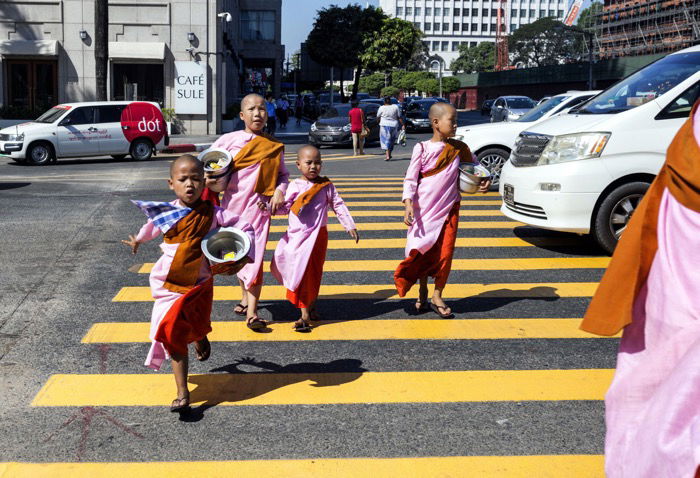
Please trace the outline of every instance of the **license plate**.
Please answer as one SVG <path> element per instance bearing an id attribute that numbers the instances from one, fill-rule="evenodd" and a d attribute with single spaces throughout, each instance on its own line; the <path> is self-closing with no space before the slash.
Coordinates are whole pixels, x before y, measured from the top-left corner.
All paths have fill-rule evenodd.
<path id="1" fill-rule="evenodd" d="M 323 141 L 329 142 L 333 141 L 333 138 L 330 136 L 325 135 L 320 139 Z"/>
<path id="2" fill-rule="evenodd" d="M 514 188 L 513 186 L 508 184 L 504 184 L 504 193 L 503 198 L 505 203 L 509 205 L 514 206 Z"/>

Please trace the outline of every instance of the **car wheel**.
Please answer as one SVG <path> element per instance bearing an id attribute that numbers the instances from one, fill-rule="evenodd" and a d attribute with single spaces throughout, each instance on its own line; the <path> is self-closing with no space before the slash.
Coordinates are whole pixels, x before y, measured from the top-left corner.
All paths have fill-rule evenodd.
<path id="1" fill-rule="evenodd" d="M 492 186 L 498 186 L 502 169 L 509 156 L 508 151 L 498 148 L 490 148 L 483 151 L 476 156 L 479 163 L 490 171 L 492 178 Z"/>
<path id="2" fill-rule="evenodd" d="M 35 165 L 47 165 L 55 159 L 55 154 L 52 144 L 45 142 L 38 142 L 33 144 L 28 148 L 26 161 L 30 164 Z"/>
<path id="3" fill-rule="evenodd" d="M 139 161 L 143 161 L 148 160 L 151 158 L 153 151 L 153 145 L 149 139 L 143 138 L 138 138 L 132 142 L 130 149 L 130 154 L 133 159 Z"/>
<path id="4" fill-rule="evenodd" d="M 634 211 L 649 187 L 649 183 L 640 181 L 624 184 L 611 191 L 603 201 L 598 209 L 593 226 L 593 234 L 597 242 L 607 253 L 612 254 L 622 233 L 623 233 Z"/>
<path id="5" fill-rule="evenodd" d="M 116 155 L 111 155 L 112 158 L 118 161 L 120 161 L 125 159 L 127 155 L 125 154 L 120 154 Z"/>

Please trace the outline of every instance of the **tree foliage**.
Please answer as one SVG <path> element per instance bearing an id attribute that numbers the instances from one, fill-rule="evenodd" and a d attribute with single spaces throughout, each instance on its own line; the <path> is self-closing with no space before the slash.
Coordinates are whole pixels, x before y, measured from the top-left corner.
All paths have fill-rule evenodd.
<path id="1" fill-rule="evenodd" d="M 581 11 L 578 18 L 577 22 L 577 26 L 583 29 L 587 30 L 591 30 L 594 28 L 596 20 L 596 15 L 602 12 L 603 4 L 597 1 L 593 1 L 589 7 Z"/>
<path id="2" fill-rule="evenodd" d="M 364 51 L 359 55 L 365 67 L 374 70 L 384 70 L 405 67 L 411 59 L 423 33 L 415 27 L 412 23 L 398 18 L 385 18 L 379 30 L 373 35 L 368 35 L 364 44 Z"/>
<path id="3" fill-rule="evenodd" d="M 394 97 L 398 96 L 400 90 L 396 87 L 391 85 L 381 89 L 380 96 L 384 97 L 388 96 L 390 97 Z"/>
<path id="4" fill-rule="evenodd" d="M 443 77 L 442 82 L 442 89 L 443 95 L 457 91 L 461 85 L 459 79 L 453 76 L 449 76 L 447 77 Z"/>
<path id="5" fill-rule="evenodd" d="M 467 73 L 486 72 L 494 70 L 495 60 L 495 43 L 486 41 L 480 43 L 475 47 L 469 47 L 466 43 L 459 46 L 459 56 L 450 63 L 450 68 L 454 73 L 458 73 L 462 72 Z"/>
<path id="6" fill-rule="evenodd" d="M 381 89 L 385 87 L 385 74 L 378 72 L 367 75 L 360 78 L 359 83 L 359 90 L 365 91 L 371 94 L 378 95 Z"/>
<path id="7" fill-rule="evenodd" d="M 509 36 L 509 49 L 513 63 L 521 62 L 528 66 L 543 66 L 557 64 L 578 59 L 579 55 L 576 50 L 576 36 L 567 31 L 563 23 L 551 17 L 546 17 L 529 24 L 522 26 Z"/>
<path id="8" fill-rule="evenodd" d="M 433 73 L 425 71 L 411 71 L 395 77 L 396 71 L 392 76 L 392 85 L 393 85 L 400 89 L 411 92 L 419 89 L 417 85 L 420 80 L 436 78 Z"/>
<path id="9" fill-rule="evenodd" d="M 426 78 L 419 80 L 416 84 L 416 89 L 421 92 L 430 95 L 437 95 L 439 91 L 439 81 L 434 78 Z"/>

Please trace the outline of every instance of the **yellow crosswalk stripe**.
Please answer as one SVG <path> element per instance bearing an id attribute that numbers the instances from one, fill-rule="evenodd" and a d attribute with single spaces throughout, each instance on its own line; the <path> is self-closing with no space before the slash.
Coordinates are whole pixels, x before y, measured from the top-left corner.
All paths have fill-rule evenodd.
<path id="1" fill-rule="evenodd" d="M 544 282 L 540 283 L 505 283 L 483 284 L 448 284 L 443 291 L 443 297 L 449 299 L 476 298 L 549 298 L 553 299 L 561 297 L 592 297 L 598 285 L 596 282 L 571 282 L 551 283 Z M 360 285 L 321 285 L 319 299 L 366 299 L 371 300 L 400 299 L 393 285 L 385 284 L 362 284 Z M 131 286 L 123 288 L 111 299 L 115 302 L 153 302 L 149 286 Z M 229 300 L 240 300 L 240 286 L 214 286 L 214 300 L 218 301 Z M 283 286 L 265 286 L 260 300 L 286 300 L 286 290 Z"/>
<path id="2" fill-rule="evenodd" d="M 511 221 L 460 221 L 458 227 L 460 230 L 469 229 L 512 229 L 512 228 L 525 225 L 524 223 Z M 407 226 L 401 221 L 398 220 L 393 222 L 377 222 L 361 223 L 355 222 L 359 231 L 383 231 L 396 230 L 407 231 Z M 278 225 L 272 224 L 270 227 L 270 232 L 276 233 L 283 232 L 287 232 L 288 225 Z M 328 231 L 345 231 L 344 227 L 336 223 L 330 223 L 327 225 Z"/>
<path id="3" fill-rule="evenodd" d="M 558 257 L 556 258 L 516 258 L 494 259 L 453 259 L 451 269 L 459 271 L 490 270 L 540 270 L 606 268 L 610 261 L 610 257 Z M 324 272 L 371 271 L 391 271 L 396 270 L 399 260 L 327 260 L 324 265 Z M 143 263 L 137 272 L 141 274 L 146 274 L 151 272 L 154 263 Z M 351 247 L 355 245 L 354 240 L 345 241 L 340 240 L 332 248 L 340 248 Z M 395 245 L 377 245 L 376 248 L 386 248 L 390 247 L 403 248 L 404 243 L 397 239 Z M 266 262 L 264 270 L 270 271 L 269 262 Z M 488 246 L 503 247 L 503 244 L 496 245 L 488 244 Z M 374 247 L 362 244 L 363 249 Z M 468 238 L 457 238 L 467 241 L 472 240 Z M 268 242 L 268 249 L 273 249 Z M 375 241 L 392 241 L 380 239 Z M 486 242 L 486 238 L 479 238 Z"/>
<path id="4" fill-rule="evenodd" d="M 353 217 L 404 217 L 404 211 L 400 208 L 394 211 L 382 210 L 352 210 L 350 212 Z M 501 213 L 499 209 L 461 209 L 459 212 L 460 217 L 474 217 L 495 216 L 506 217 Z M 287 216 L 272 216 L 273 221 L 287 220 Z M 329 211 L 328 215 L 331 217 L 335 216 L 333 212 Z"/>
<path id="5" fill-rule="evenodd" d="M 191 404 L 214 403 L 221 405 L 266 405 L 382 403 L 414 403 L 591 400 L 602 400 L 615 370 L 603 369 L 569 370 L 517 370 L 401 372 L 364 372 L 358 359 L 356 372 L 283 373 L 278 372 L 189 375 Z M 51 376 L 33 400 L 32 406 L 168 406 L 173 398 L 173 387 L 171 374 L 59 374 Z"/>
<path id="6" fill-rule="evenodd" d="M 212 323 L 213 330 L 208 336 L 211 342 L 250 342 L 364 340 L 456 340 L 509 339 L 536 339 L 603 338 L 579 330 L 581 318 L 538 318 L 534 319 L 395 319 L 340 321 L 319 321 L 311 334 L 301 334 L 293 331 L 290 323 L 274 323 L 269 325 L 273 333 L 260 334 L 250 332 L 243 321 L 216 321 Z M 100 322 L 93 325 L 82 339 L 82 343 L 142 343 L 149 342 L 150 323 L 144 322 Z"/>
<path id="7" fill-rule="evenodd" d="M 402 208 L 404 207 L 400 199 L 395 201 L 345 201 L 346 206 L 351 207 L 393 207 Z M 462 203 L 462 205 L 471 206 L 500 206 L 503 202 L 500 200 L 470 200 Z"/>
<path id="8" fill-rule="evenodd" d="M 342 198 L 394 198 L 400 202 L 401 200 L 401 193 L 390 193 L 386 192 L 382 193 L 364 193 L 342 192 Z M 474 195 L 463 193 L 462 195 L 462 204 L 468 204 L 474 198 L 479 198 L 484 196 L 489 197 L 500 197 L 500 194 L 493 192 L 481 194 Z M 347 189 L 347 191 L 352 191 L 352 189 Z"/>
<path id="9" fill-rule="evenodd" d="M 604 478 L 604 457 L 600 455 L 531 455 L 527 456 L 456 456 L 434 457 L 370 458 L 332 458 L 218 461 L 134 462 L 95 463 L 0 463 L 0 476 L 18 478 L 87 478 L 102 477 L 109 478 L 132 477 L 167 478 L 189 478 L 193 476 L 212 477 L 240 477 L 263 476 L 267 478 L 311 478 L 315 477 L 352 478 L 442 478 L 449 477 L 472 478 L 496 477 L 501 478 L 552 478 L 571 477 Z"/>

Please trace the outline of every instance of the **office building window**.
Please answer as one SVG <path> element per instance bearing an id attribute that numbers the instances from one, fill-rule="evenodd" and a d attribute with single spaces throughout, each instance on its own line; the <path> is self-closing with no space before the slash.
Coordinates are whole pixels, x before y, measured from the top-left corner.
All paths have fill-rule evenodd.
<path id="1" fill-rule="evenodd" d="M 449 23 L 443 23 L 442 26 L 442 30 L 444 31 L 448 31 L 449 29 Z"/>
<path id="2" fill-rule="evenodd" d="M 275 11 L 242 10 L 240 14 L 240 31 L 241 39 L 245 40 L 274 41 L 275 37 L 275 27 L 276 15 Z"/>
<path id="3" fill-rule="evenodd" d="M 458 23 L 453 23 L 453 30 L 454 32 L 458 32 L 460 29 L 460 24 Z"/>
<path id="4" fill-rule="evenodd" d="M 442 41 L 441 44 L 441 51 L 448 51 L 449 46 L 449 42 L 447 41 Z"/>
<path id="5" fill-rule="evenodd" d="M 517 25 L 515 24 L 511 24 L 510 27 L 510 32 L 512 32 L 516 30 L 517 29 Z"/>
<path id="6" fill-rule="evenodd" d="M 419 22 L 413 22 L 414 27 L 419 30 L 421 29 L 421 23 Z"/>
<path id="7" fill-rule="evenodd" d="M 472 48 L 476 47 L 477 46 L 477 42 L 469 42 L 469 47 Z"/>
<path id="8" fill-rule="evenodd" d="M 526 9 L 522 9 L 521 11 L 520 9 L 520 18 L 525 18 L 527 14 L 527 10 Z"/>
<path id="9" fill-rule="evenodd" d="M 432 14 L 432 8 L 428 7 L 427 8 L 426 6 L 425 11 L 426 16 L 431 16 Z"/>
<path id="10" fill-rule="evenodd" d="M 459 16 L 461 15 L 461 11 L 460 8 L 455 8 L 454 11 L 454 16 Z"/>
<path id="11" fill-rule="evenodd" d="M 420 16 L 421 14 L 421 7 L 415 7 L 415 14 L 416 16 Z"/>
<path id="12" fill-rule="evenodd" d="M 546 10 L 542 9 L 539 10 L 540 18 L 541 18 L 545 17 L 546 13 Z"/>
<path id="13" fill-rule="evenodd" d="M 478 24 L 476 23 L 472 23 L 471 26 L 471 32 L 477 32 L 478 28 Z"/>
<path id="14" fill-rule="evenodd" d="M 529 16 L 530 18 L 534 18 L 536 15 L 536 11 L 534 9 L 530 9 L 529 12 Z"/>
<path id="15" fill-rule="evenodd" d="M 483 33 L 487 33 L 488 31 L 488 24 L 482 23 L 481 28 L 481 32 Z"/>
<path id="16" fill-rule="evenodd" d="M 557 16 L 560 18 L 563 18 L 563 10 L 558 10 Z"/>
<path id="17" fill-rule="evenodd" d="M 437 51 L 439 51 L 440 43 L 439 41 L 433 41 L 432 44 L 432 50 Z"/>
<path id="18" fill-rule="evenodd" d="M 555 10 L 551 9 L 548 12 L 548 16 L 552 17 L 555 16 Z"/>
<path id="19" fill-rule="evenodd" d="M 403 16 L 403 7 L 397 7 L 396 12 L 397 16 Z"/>
<path id="20" fill-rule="evenodd" d="M 433 30 L 436 31 L 440 31 L 440 25 L 442 24 L 435 22 L 433 24 Z"/>
<path id="21" fill-rule="evenodd" d="M 485 8 L 483 8 L 482 11 L 482 15 L 483 17 L 487 17 L 488 15 L 489 10 Z"/>
<path id="22" fill-rule="evenodd" d="M 450 8 L 443 8 L 443 16 L 450 16 Z"/>
<path id="23" fill-rule="evenodd" d="M 459 50 L 459 42 L 455 41 L 453 42 L 452 43 L 452 51 L 455 52 Z"/>
<path id="24" fill-rule="evenodd" d="M 431 31 L 431 27 L 432 27 L 431 23 L 427 22 L 425 22 L 424 25 L 424 31 Z"/>
<path id="25" fill-rule="evenodd" d="M 411 7 L 406 7 L 406 15 L 409 16 L 413 15 L 413 8 Z"/>
<path id="26" fill-rule="evenodd" d="M 511 16 L 512 18 L 516 18 L 517 16 L 517 10 L 515 9 L 511 9 Z"/>
<path id="27" fill-rule="evenodd" d="M 491 15 L 492 17 L 496 17 L 498 13 L 497 14 L 497 9 L 491 9 Z"/>
<path id="28" fill-rule="evenodd" d="M 435 16 L 441 16 L 441 8 L 436 8 L 438 7 L 434 8 L 434 12 Z"/>
<path id="29" fill-rule="evenodd" d="M 462 23 L 462 32 L 468 32 L 469 30 L 469 24 L 467 23 Z"/>
<path id="30" fill-rule="evenodd" d="M 495 33 L 497 30 L 497 25 L 494 23 L 491 24 L 491 29 L 490 31 Z"/>

